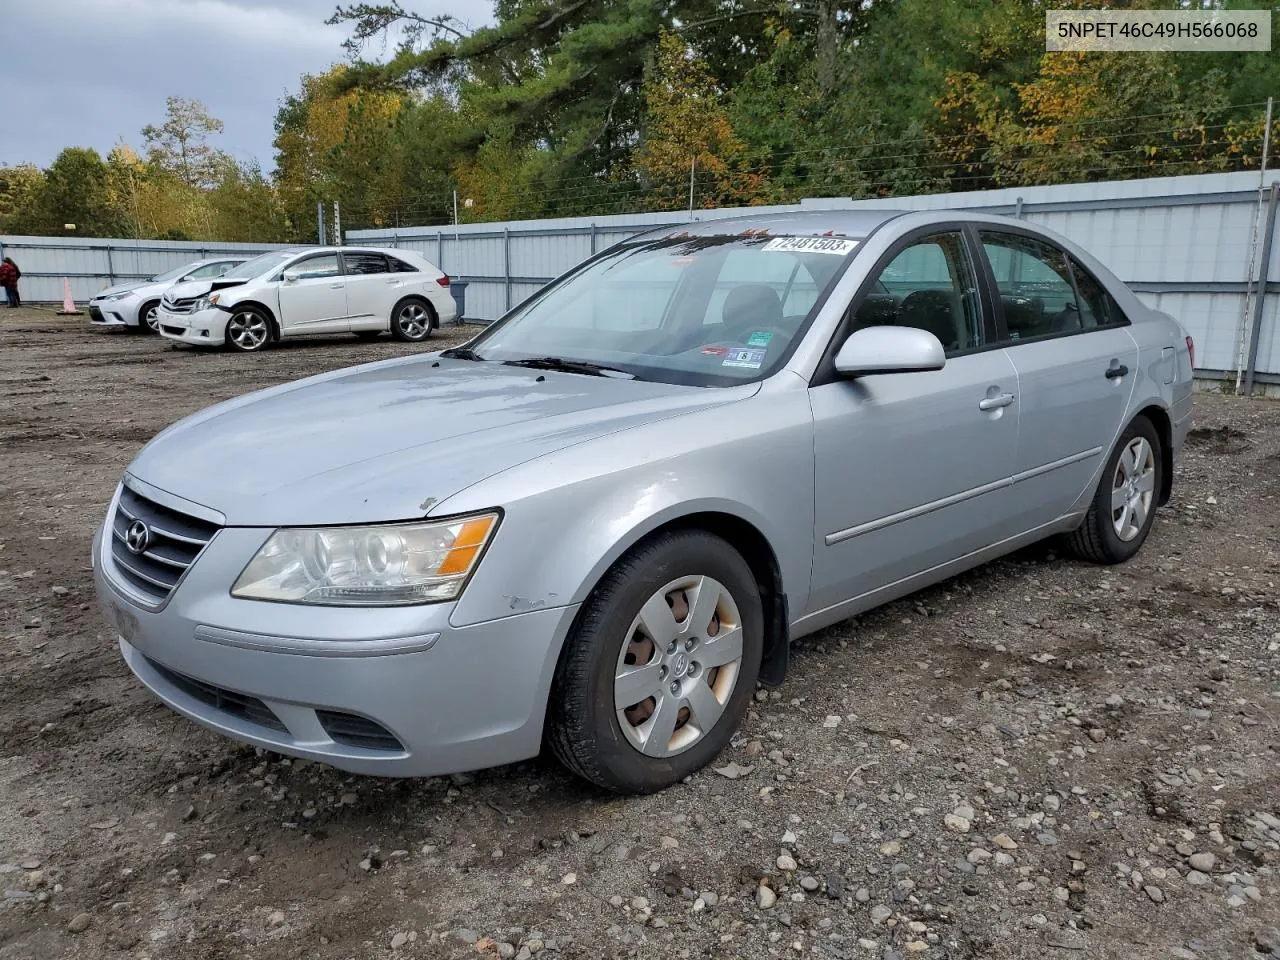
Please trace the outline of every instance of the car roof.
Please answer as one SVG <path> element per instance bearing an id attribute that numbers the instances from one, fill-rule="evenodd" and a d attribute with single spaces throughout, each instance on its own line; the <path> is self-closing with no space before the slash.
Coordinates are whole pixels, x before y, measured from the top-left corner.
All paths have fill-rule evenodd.
<path id="1" fill-rule="evenodd" d="M 635 236 L 633 240 L 653 240 L 679 233 L 697 236 L 720 236 L 741 234 L 753 231 L 784 236 L 814 236 L 831 235 L 863 238 L 885 222 L 908 212 L 903 210 L 845 210 L 804 211 L 753 215 L 697 221 L 675 227 L 664 227 Z"/>
<path id="2" fill-rule="evenodd" d="M 305 246 L 281 248 L 278 252 L 293 255 L 334 253 L 343 252 L 349 253 L 364 252 L 378 253 L 397 256 L 416 255 L 415 251 L 409 249 L 358 245 L 346 245 L 341 247 L 333 246 Z"/>

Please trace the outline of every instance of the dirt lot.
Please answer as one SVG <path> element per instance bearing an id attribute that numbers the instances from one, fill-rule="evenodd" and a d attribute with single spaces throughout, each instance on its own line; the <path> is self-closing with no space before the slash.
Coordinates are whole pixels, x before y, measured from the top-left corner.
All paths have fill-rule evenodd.
<path id="1" fill-rule="evenodd" d="M 1280 404 L 1203 396 L 1173 497 L 1137 560 L 1108 570 L 1061 559 L 1043 545 L 812 637 L 798 646 L 792 678 L 770 697 L 762 693 L 724 762 L 751 769 L 732 779 L 710 770 L 659 796 L 624 801 L 592 792 L 546 760 L 471 776 L 411 782 L 364 779 L 254 751 L 206 733 L 163 708 L 128 673 L 94 604 L 87 557 L 91 535 L 122 469 L 145 441 L 170 422 L 212 402 L 288 379 L 412 349 L 344 339 L 301 343 L 250 357 L 199 353 L 29 310 L 0 313 L 0 890 L 0 958 L 183 958 L 621 957 L 1236 958 L 1280 954 Z"/>

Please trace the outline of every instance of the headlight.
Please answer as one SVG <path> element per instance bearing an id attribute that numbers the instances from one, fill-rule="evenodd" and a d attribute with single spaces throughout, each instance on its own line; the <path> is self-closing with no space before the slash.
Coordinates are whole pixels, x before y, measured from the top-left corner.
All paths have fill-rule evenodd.
<path id="1" fill-rule="evenodd" d="M 131 292 L 124 292 L 101 296 L 98 299 L 102 301 L 115 301 L 123 299 L 131 295 Z"/>
<path id="2" fill-rule="evenodd" d="M 231 591 L 234 597 L 295 603 L 343 606 L 390 606 L 445 601 L 457 598 L 497 525 L 498 513 L 487 514 L 441 522 L 331 528 L 289 528 L 276 530 L 242 572 Z"/>
<path id="3" fill-rule="evenodd" d="M 219 301 L 219 294 L 212 294 L 198 299 L 195 303 L 193 308 L 193 312 L 198 312 L 215 306 Z"/>

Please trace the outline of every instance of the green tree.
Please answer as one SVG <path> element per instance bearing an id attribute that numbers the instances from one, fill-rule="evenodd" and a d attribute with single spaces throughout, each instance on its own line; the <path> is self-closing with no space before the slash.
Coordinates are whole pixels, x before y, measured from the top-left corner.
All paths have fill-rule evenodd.
<path id="1" fill-rule="evenodd" d="M 108 168 L 98 153 L 91 148 L 69 147 L 64 149 L 45 172 L 44 181 L 33 199 L 31 224 L 35 232 L 47 235 L 65 234 L 65 224 L 74 224 L 76 235 L 102 237 L 118 236 L 127 230 L 127 221 L 118 207 L 112 203 L 108 187 Z"/>
<path id="2" fill-rule="evenodd" d="M 175 174 L 186 184 L 193 187 L 213 187 L 226 156 L 208 143 L 211 136 L 222 132 L 224 127 L 222 121 L 210 115 L 202 102 L 169 95 L 166 99 L 166 120 L 158 126 L 149 124 L 141 130 L 150 160 Z"/>
<path id="3" fill-rule="evenodd" d="M 44 173 L 33 165 L 0 166 L 0 233 L 15 234 L 29 234 L 36 231 L 37 204 L 45 182 Z"/>

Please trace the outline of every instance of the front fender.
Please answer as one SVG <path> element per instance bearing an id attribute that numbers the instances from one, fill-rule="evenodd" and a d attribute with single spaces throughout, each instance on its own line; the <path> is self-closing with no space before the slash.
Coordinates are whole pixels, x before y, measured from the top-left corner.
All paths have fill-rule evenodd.
<path id="1" fill-rule="evenodd" d="M 492 477 L 435 506 L 432 515 L 459 514 L 499 506 L 505 513 L 493 542 L 455 608 L 450 621 L 461 627 L 542 607 L 562 606 L 583 601 L 610 567 L 642 538 L 668 523 L 704 513 L 724 514 L 754 526 L 771 546 L 792 609 L 806 609 L 813 549 L 813 450 L 811 413 L 803 388 L 780 393 L 767 391 L 745 400 L 630 429 L 552 454 Z"/>

